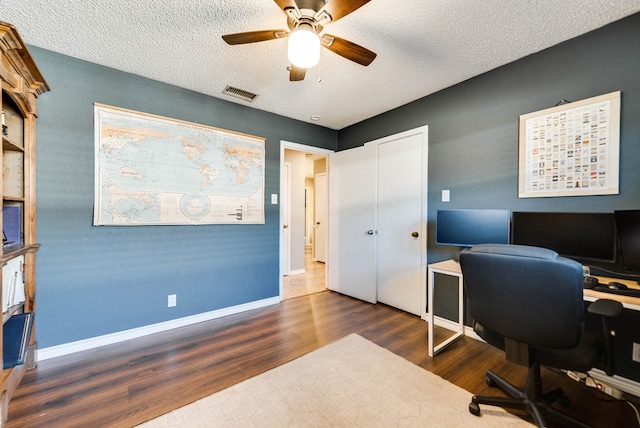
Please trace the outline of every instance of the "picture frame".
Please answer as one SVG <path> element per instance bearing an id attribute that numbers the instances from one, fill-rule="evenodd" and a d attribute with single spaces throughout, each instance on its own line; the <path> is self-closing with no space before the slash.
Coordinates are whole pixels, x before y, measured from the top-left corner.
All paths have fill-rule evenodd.
<path id="1" fill-rule="evenodd" d="M 203 124 L 100 104 L 94 102 L 95 168 L 94 226 L 202 225 L 217 224 L 265 224 L 264 194 L 265 184 L 265 138 L 222 129 Z"/>
<path id="2" fill-rule="evenodd" d="M 619 194 L 619 149 L 620 127 L 620 107 L 621 91 L 606 94 L 522 115 L 519 118 L 519 159 L 518 198 L 599 195 Z"/>

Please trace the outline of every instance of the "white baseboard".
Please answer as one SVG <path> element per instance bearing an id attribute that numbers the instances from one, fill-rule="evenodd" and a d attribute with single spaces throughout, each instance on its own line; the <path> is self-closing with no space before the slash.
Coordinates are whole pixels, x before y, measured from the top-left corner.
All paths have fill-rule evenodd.
<path id="1" fill-rule="evenodd" d="M 303 269 L 299 269 L 290 271 L 288 274 L 288 276 L 295 275 L 305 274 L 306 272 L 304 268 Z"/>
<path id="2" fill-rule="evenodd" d="M 37 360 L 40 361 L 91 349 L 120 342 L 189 325 L 251 310 L 280 303 L 280 297 L 270 298 L 213 311 L 141 327 L 105 335 L 54 346 L 37 350 Z"/>

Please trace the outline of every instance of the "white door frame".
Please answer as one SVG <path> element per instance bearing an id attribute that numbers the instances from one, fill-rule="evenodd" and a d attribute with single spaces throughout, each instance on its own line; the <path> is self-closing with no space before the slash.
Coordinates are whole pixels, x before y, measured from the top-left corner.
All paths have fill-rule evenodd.
<path id="1" fill-rule="evenodd" d="M 280 171 L 282 171 L 285 157 L 284 155 L 285 149 L 295 150 L 307 153 L 321 154 L 327 156 L 335 152 L 333 150 L 325 149 L 282 140 L 280 142 Z M 279 209 L 279 255 L 280 259 L 279 268 L 279 297 L 281 302 L 283 299 L 283 277 L 286 273 L 282 271 L 282 261 L 289 257 L 290 248 L 285 248 L 286 246 L 283 240 L 283 208 L 282 203 Z M 280 176 L 280 195 L 287 190 L 288 183 L 283 183 L 282 176 Z M 325 263 L 325 277 L 327 267 Z"/>

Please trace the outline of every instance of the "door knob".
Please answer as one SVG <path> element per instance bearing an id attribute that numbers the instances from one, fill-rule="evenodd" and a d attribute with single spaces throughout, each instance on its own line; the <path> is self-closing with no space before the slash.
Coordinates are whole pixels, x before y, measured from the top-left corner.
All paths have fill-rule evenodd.
<path id="1" fill-rule="evenodd" d="M 366 231 L 367 235 L 373 235 L 374 233 L 374 231 L 370 229 L 369 231 L 368 229 L 367 233 Z"/>
<path id="2" fill-rule="evenodd" d="M 412 232 L 411 236 L 415 238 L 416 238 L 420 235 L 419 234 L 417 231 L 413 231 L 415 232 Z"/>

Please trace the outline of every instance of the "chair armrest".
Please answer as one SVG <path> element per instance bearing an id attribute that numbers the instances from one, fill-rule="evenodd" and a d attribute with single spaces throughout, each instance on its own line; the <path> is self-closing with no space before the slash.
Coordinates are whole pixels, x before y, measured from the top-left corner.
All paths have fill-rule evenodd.
<path id="1" fill-rule="evenodd" d="M 589 305 L 587 309 L 589 313 L 602 316 L 609 318 L 616 318 L 622 313 L 623 307 L 622 303 L 613 300 L 607 299 L 599 299 Z"/>
<path id="2" fill-rule="evenodd" d="M 600 316 L 602 321 L 602 341 L 604 354 L 597 366 L 604 371 L 609 376 L 614 376 L 614 368 L 613 345 L 612 340 L 615 334 L 611 327 L 611 323 L 612 319 L 617 317 L 623 312 L 623 305 L 619 302 L 608 299 L 600 299 L 588 305 L 587 312 Z"/>

